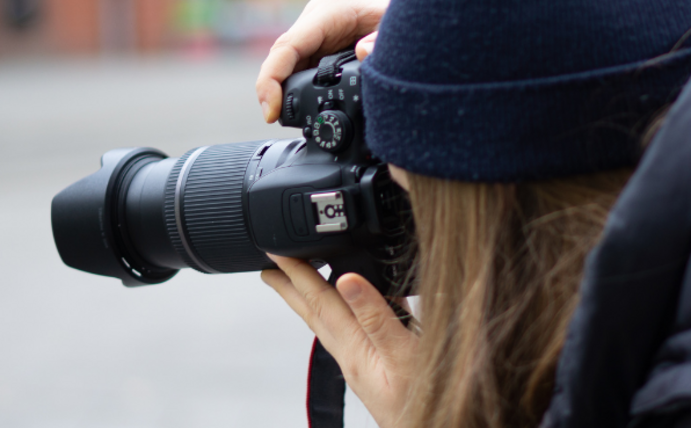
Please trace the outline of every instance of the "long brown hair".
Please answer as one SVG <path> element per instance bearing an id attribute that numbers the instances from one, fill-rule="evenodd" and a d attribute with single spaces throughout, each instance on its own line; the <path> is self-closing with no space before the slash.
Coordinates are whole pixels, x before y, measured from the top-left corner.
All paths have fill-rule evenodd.
<path id="1" fill-rule="evenodd" d="M 411 203 L 415 220 L 418 250 L 418 284 L 421 306 L 421 337 L 415 386 L 412 390 L 407 412 L 413 427 L 437 428 L 445 427 L 535 427 L 540 421 L 551 396 L 556 362 L 563 343 L 567 325 L 577 301 L 577 292 L 586 254 L 597 242 L 609 211 L 632 171 L 621 170 L 546 181 L 511 184 L 476 184 L 442 180 L 408 173 Z"/>

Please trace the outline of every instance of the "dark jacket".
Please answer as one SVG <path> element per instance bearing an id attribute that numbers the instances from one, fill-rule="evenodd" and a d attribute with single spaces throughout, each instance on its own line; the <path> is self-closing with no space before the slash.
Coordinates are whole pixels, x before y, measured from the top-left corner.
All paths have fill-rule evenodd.
<path id="1" fill-rule="evenodd" d="M 691 427 L 691 101 L 691 84 L 686 85 L 610 215 L 601 242 L 588 258 L 581 290 L 581 302 L 573 318 L 558 366 L 554 396 L 540 428 L 608 428 Z"/>

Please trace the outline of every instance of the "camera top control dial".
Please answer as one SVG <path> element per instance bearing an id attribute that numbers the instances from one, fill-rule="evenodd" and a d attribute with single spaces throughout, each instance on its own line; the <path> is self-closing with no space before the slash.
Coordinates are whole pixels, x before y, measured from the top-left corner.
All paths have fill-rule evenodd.
<path id="1" fill-rule="evenodd" d="M 346 148 L 350 143 L 352 139 L 352 133 L 350 120 L 344 112 L 335 110 L 324 110 L 316 118 L 312 127 L 312 137 L 318 146 L 322 149 L 329 152 L 337 152 Z"/>

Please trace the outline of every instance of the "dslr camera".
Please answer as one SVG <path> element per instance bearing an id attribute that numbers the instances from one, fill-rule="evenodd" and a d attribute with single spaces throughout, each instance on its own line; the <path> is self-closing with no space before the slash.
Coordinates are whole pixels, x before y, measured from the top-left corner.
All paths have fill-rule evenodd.
<path id="1" fill-rule="evenodd" d="M 386 165 L 371 156 L 363 138 L 363 122 L 359 64 L 352 51 L 324 58 L 318 68 L 292 74 L 283 84 L 282 126 L 302 128 L 304 139 L 274 139 L 194 148 L 178 158 L 170 158 L 154 148 L 124 148 L 112 150 L 103 155 L 100 170 L 63 190 L 52 200 L 52 225 L 55 242 L 63 262 L 72 267 L 88 272 L 118 278 L 127 286 L 161 283 L 171 278 L 180 268 L 190 267 L 205 273 L 226 273 L 261 270 L 276 267 L 264 253 L 307 259 L 315 266 L 330 264 L 334 278 L 345 272 L 356 272 L 367 278 L 385 295 L 395 294 L 390 287 L 398 275 L 397 254 L 405 235 L 401 213 L 405 211 L 402 191 L 390 178 Z"/>

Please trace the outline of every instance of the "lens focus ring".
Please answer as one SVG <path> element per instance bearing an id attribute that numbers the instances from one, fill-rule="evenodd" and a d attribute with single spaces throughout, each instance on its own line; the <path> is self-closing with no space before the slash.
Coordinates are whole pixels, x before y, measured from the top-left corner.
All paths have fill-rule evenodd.
<path id="1" fill-rule="evenodd" d="M 249 160 L 264 141 L 219 145 L 190 151 L 180 158 L 170 174 L 166 190 L 165 215 L 167 228 L 172 244 L 188 265 L 203 272 L 234 272 L 259 270 L 273 266 L 264 253 L 258 250 L 252 240 L 247 222 L 247 198 L 243 187 Z"/>

